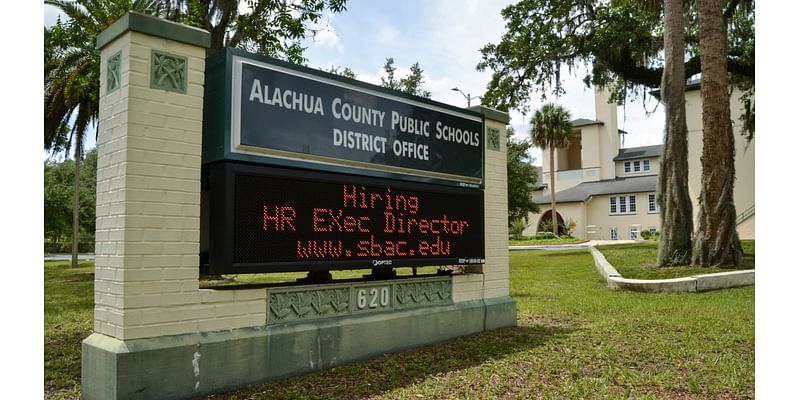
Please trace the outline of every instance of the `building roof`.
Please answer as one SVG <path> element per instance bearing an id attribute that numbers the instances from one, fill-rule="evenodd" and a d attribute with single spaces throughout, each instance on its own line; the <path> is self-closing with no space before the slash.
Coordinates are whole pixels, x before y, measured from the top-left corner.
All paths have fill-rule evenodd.
<path id="1" fill-rule="evenodd" d="M 661 156 L 663 151 L 663 144 L 658 144 L 660 145 L 655 145 L 620 149 L 617 156 L 612 160 L 617 161 L 635 159 Z"/>
<path id="2" fill-rule="evenodd" d="M 573 187 L 556 193 L 556 201 L 560 203 L 575 202 L 582 202 L 587 200 L 592 196 L 599 195 L 647 192 L 655 192 L 657 185 L 657 175 L 640 176 L 620 178 L 590 182 L 584 182 Z M 549 194 L 532 199 L 536 204 L 548 204 L 552 201 Z"/>
<path id="3" fill-rule="evenodd" d="M 579 118 L 572 121 L 570 121 L 570 123 L 573 127 L 577 127 L 598 124 L 603 126 L 604 122 L 597 120 L 587 119 L 583 118 Z"/>

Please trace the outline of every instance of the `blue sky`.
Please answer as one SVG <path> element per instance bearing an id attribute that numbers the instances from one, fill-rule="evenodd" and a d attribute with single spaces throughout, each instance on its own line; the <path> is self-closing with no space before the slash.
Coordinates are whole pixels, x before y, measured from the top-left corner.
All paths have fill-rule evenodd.
<path id="1" fill-rule="evenodd" d="M 397 76 L 405 76 L 413 62 L 419 62 L 424 71 L 426 88 L 431 91 L 434 100 L 458 106 L 466 106 L 466 98 L 461 94 L 450 89 L 456 87 L 473 97 L 482 95 L 491 76 L 491 71 L 479 72 L 474 68 L 480 60 L 480 48 L 489 43 L 498 43 L 505 30 L 505 24 L 500 14 L 501 9 L 514 2 L 507 0 L 348 0 L 346 13 L 326 15 L 318 34 L 304 42 L 309 66 L 326 69 L 332 66 L 352 68 L 360 80 L 379 84 L 385 59 L 392 56 L 398 69 Z M 654 99 L 647 103 L 645 109 L 656 112 L 647 118 L 641 98 L 619 108 L 618 117 L 619 128 L 628 131 L 625 146 L 630 147 L 662 143 L 663 109 Z M 593 90 L 585 88 L 581 80 L 586 70 L 580 67 L 575 73 L 562 78 L 567 94 L 558 98 L 546 99 L 564 105 L 572 114 L 573 118 L 595 118 Z M 512 111 L 512 125 L 520 137 L 529 131 L 528 116 Z M 44 19 L 46 25 L 54 23 L 58 14 L 53 7 L 45 6 Z M 537 109 L 542 103 L 536 94 L 530 109 Z M 535 164 L 541 165 L 540 151 L 534 151 Z M 88 146 L 94 147 L 94 137 L 90 135 Z"/>
<path id="2" fill-rule="evenodd" d="M 326 69 L 331 66 L 351 67 L 357 74 L 359 79 L 378 84 L 386 57 L 393 57 L 399 73 L 404 75 L 412 63 L 419 61 L 426 79 L 425 86 L 431 91 L 433 100 L 464 107 L 467 99 L 461 94 L 450 89 L 456 86 L 472 97 L 482 95 L 491 76 L 490 71 L 479 72 L 474 68 L 480 60 L 480 48 L 489 43 L 498 43 L 505 30 L 505 24 L 500 14 L 501 9 L 515 2 L 506 0 L 429 0 L 383 1 L 349 0 L 347 12 L 326 17 L 327 28 L 313 39 L 307 41 L 307 56 L 310 66 Z M 661 143 L 663 135 L 663 109 L 654 99 L 643 106 L 640 98 L 619 108 L 618 117 L 619 127 L 629 132 L 625 145 L 629 147 Z M 565 106 L 575 118 L 595 118 L 593 90 L 585 88 L 581 80 L 586 70 L 581 68 L 573 74 L 562 79 L 568 93 L 558 99 L 548 98 Z M 529 132 L 528 118 L 513 110 L 511 124 L 519 135 Z M 537 109 L 542 103 L 536 94 L 530 109 Z M 536 152 L 536 164 L 541 164 L 540 152 Z M 649 111 L 656 110 L 650 117 L 646 116 L 645 107 Z"/>

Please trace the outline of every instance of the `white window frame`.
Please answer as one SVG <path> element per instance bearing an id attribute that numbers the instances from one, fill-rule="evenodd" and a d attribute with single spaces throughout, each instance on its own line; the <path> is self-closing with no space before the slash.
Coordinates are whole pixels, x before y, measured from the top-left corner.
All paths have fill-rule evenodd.
<path id="1" fill-rule="evenodd" d="M 655 235 L 657 231 L 657 228 L 655 227 L 649 227 L 649 231 L 652 236 L 656 236 Z"/>
<path id="2" fill-rule="evenodd" d="M 629 239 L 632 240 L 638 240 L 640 236 L 640 232 L 638 228 L 630 228 L 629 231 Z"/>
<path id="3" fill-rule="evenodd" d="M 636 204 L 635 194 L 625 194 L 623 195 L 609 196 L 609 215 L 636 215 L 638 212 Z"/>
<path id="4" fill-rule="evenodd" d="M 641 162 L 638 160 L 634 161 L 633 162 L 633 171 L 636 172 L 641 172 Z"/>
<path id="5" fill-rule="evenodd" d="M 631 162 L 629 161 L 625 161 L 624 164 L 624 172 L 626 173 L 630 173 L 631 171 Z"/>
<path id="6" fill-rule="evenodd" d="M 610 240 L 618 240 L 618 231 L 616 227 L 612 227 L 609 231 L 609 236 Z"/>
<path id="7" fill-rule="evenodd" d="M 642 170 L 645 171 L 650 171 L 650 160 L 648 159 L 646 159 L 642 161 Z"/>
<path id="8" fill-rule="evenodd" d="M 656 199 L 656 194 L 654 193 L 649 193 L 648 196 L 648 213 L 652 214 L 655 213 L 659 213 L 660 209 L 659 211 L 658 205 Z"/>

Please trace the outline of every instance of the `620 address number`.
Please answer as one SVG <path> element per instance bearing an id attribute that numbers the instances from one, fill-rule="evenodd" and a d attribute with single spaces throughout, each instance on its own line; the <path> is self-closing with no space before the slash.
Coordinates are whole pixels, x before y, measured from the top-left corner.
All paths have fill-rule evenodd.
<path id="1" fill-rule="evenodd" d="M 361 310 L 368 309 L 387 308 L 390 304 L 390 287 L 374 287 L 372 288 L 364 288 L 358 289 L 356 293 L 357 309 Z"/>

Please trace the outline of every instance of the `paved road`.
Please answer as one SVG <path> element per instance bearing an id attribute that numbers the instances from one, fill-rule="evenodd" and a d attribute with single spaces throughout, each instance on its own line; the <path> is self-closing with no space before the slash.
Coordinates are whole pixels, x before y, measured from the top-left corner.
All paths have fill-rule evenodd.
<path id="1" fill-rule="evenodd" d="M 57 254 L 44 254 L 44 261 L 71 261 L 71 254 L 65 254 L 59 253 Z M 78 259 L 82 261 L 89 260 L 94 260 L 96 255 L 89 253 L 78 254 Z"/>

